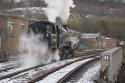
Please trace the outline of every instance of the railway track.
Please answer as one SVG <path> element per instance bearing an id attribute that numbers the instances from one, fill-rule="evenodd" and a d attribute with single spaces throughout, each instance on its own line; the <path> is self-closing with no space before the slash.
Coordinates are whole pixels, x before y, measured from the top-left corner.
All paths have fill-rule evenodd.
<path id="1" fill-rule="evenodd" d="M 29 83 L 33 83 L 43 79 L 50 74 L 59 70 L 65 67 L 74 63 L 82 60 L 85 59 L 93 57 L 97 56 L 98 55 L 93 55 L 93 56 L 79 59 L 79 60 L 74 61 L 67 64 L 59 67 L 55 69 L 53 69 L 46 73 L 42 74 L 39 76 L 38 76 L 33 79 L 27 82 Z M 88 59 L 88 60 L 89 60 L 90 59 Z"/>
<path id="2" fill-rule="evenodd" d="M 98 60 L 93 60 L 91 63 L 91 61 L 88 63 L 82 66 L 80 66 L 80 67 L 75 69 L 70 72 L 65 76 L 61 78 L 58 82 L 59 83 L 96 83 L 98 79 L 99 75 L 98 72 L 99 74 L 99 70 L 101 66 L 100 64 L 100 60 L 96 59 Z"/>
<path id="3" fill-rule="evenodd" d="M 10 70 L 21 67 L 21 61 L 8 61 L 10 62 L 1 63 L 0 66 L 0 75 L 4 72 L 8 72 Z"/>
<path id="4" fill-rule="evenodd" d="M 14 68 L 19 68 L 20 67 L 21 63 L 19 63 L 19 62 L 17 63 L 16 58 L 11 58 L 11 59 L 6 58 L 6 59 L 0 59 L 2 61 L 6 60 L 6 61 L 8 61 L 8 62 L 0 63 L 0 72 L 4 72 L 4 71 L 6 72 L 7 71 L 14 69 Z M 78 57 L 81 56 L 81 53 L 83 57 L 84 55 L 89 55 L 93 53 L 93 54 L 96 54 L 102 52 L 103 50 L 80 50 L 81 52 L 78 53 L 78 54 L 75 54 L 79 56 L 75 56 Z M 75 58 L 75 57 L 74 57 Z M 9 60 L 9 61 L 8 60 Z"/>
<path id="5" fill-rule="evenodd" d="M 65 67 L 60 69 L 60 70 L 57 71 L 52 73 L 53 74 L 50 74 L 47 76 L 43 78 L 39 81 L 35 82 L 38 83 L 64 83 L 64 81 L 68 78 L 75 72 L 81 68 L 95 60 L 99 59 L 99 57 L 97 58 L 90 58 L 81 60 L 73 63 Z M 34 81 L 29 81 L 31 82 L 27 82 L 30 83 L 34 83 Z"/>
<path id="6" fill-rule="evenodd" d="M 44 77 L 53 72 L 59 69 L 61 69 L 61 68 L 66 66 L 75 62 L 83 59 L 83 57 L 79 57 L 79 58 L 72 59 L 63 61 L 56 62 L 46 66 L 40 67 L 41 66 L 37 67 L 36 67 L 28 69 L 18 71 L 10 73 L 6 75 L 0 77 L 1 82 L 0 80 L 0 82 L 5 83 L 12 82 L 17 83 L 15 82 L 22 83 L 27 83 L 27 82 L 31 83 L 29 82 L 33 83 L 33 80 L 35 82 L 36 81 L 42 77 Z M 84 59 L 87 58 L 94 57 L 92 56 L 97 56 L 97 54 L 95 55 L 86 56 L 86 58 L 84 55 Z M 39 78 L 37 79 L 32 79 L 34 78 Z"/>
<path id="7" fill-rule="evenodd" d="M 4 59 L 0 59 L 0 63 L 4 63 L 10 61 L 16 61 L 18 59 L 16 58 L 2 58 Z"/>
<path id="8" fill-rule="evenodd" d="M 33 83 L 37 81 L 41 80 L 41 78 L 44 78 L 48 75 L 60 69 L 76 62 L 83 60 L 83 59 L 92 58 L 99 55 L 100 52 L 92 54 L 89 55 L 83 56 L 82 56 L 75 58 L 66 60 L 60 61 L 46 65 L 47 66 L 40 65 L 29 68 L 23 68 L 15 71 L 15 70 L 11 72 L 7 73 L 3 75 L 0 75 L 0 83 L 6 83 L 10 82 L 15 83 Z"/>
<path id="9" fill-rule="evenodd" d="M 15 58 L 6 58 L 4 59 L 0 59 L 0 72 L 2 72 L 12 69 L 19 67 L 19 66 L 21 63 L 21 61 L 20 61 Z"/>
<path id="10" fill-rule="evenodd" d="M 21 63 L 11 63 L 13 64 L 8 64 L 0 67 L 0 72 L 2 72 L 0 73 L 5 72 L 12 69 L 20 67 Z"/>

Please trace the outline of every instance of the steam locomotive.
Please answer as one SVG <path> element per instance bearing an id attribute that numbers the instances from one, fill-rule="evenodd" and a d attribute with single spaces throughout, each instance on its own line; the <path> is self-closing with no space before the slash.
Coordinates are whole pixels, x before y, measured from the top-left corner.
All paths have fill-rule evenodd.
<path id="1" fill-rule="evenodd" d="M 28 33 L 34 32 L 32 33 L 37 34 L 42 34 L 43 36 L 44 41 L 47 42 L 49 49 L 51 49 L 53 53 L 56 49 L 59 49 L 60 57 L 61 59 L 65 59 L 71 57 L 73 57 L 76 50 L 78 49 L 79 45 L 79 41 L 80 39 L 79 34 L 78 34 L 71 32 L 67 25 L 57 25 L 53 23 L 46 21 L 39 21 L 35 22 L 29 25 L 29 28 Z"/>

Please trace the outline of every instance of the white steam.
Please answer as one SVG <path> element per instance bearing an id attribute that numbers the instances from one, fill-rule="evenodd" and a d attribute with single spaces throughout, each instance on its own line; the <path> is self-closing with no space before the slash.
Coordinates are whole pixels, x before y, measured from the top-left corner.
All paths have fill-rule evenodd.
<path id="1" fill-rule="evenodd" d="M 45 12 L 48 18 L 48 20 L 52 22 L 56 22 L 56 18 L 59 17 L 63 23 L 67 23 L 68 18 L 69 20 L 70 12 L 70 8 L 74 8 L 76 6 L 73 4 L 73 0 L 45 0 L 46 5 L 47 3 L 47 8 L 43 8 L 43 9 Z"/>
<path id="2" fill-rule="evenodd" d="M 23 66 L 29 67 L 41 64 L 47 64 L 52 62 L 53 60 L 56 61 L 60 59 L 59 56 L 59 54 L 57 50 L 53 55 L 52 52 L 48 50 L 48 47 L 47 42 L 46 44 L 43 40 L 43 37 L 40 35 L 36 35 L 32 33 L 30 36 L 26 35 L 22 35 L 22 37 L 20 39 L 19 52 L 20 50 L 20 57 L 23 63 Z"/>
<path id="3" fill-rule="evenodd" d="M 18 3 L 22 0 L 13 0 L 15 4 L 16 3 Z"/>

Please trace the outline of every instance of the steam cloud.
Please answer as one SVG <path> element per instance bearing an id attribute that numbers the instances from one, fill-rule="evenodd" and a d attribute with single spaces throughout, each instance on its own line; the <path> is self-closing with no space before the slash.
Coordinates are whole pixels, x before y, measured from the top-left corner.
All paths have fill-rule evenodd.
<path id="1" fill-rule="evenodd" d="M 51 50 L 49 53 L 48 48 L 48 47 L 47 43 L 46 43 L 42 41 L 43 37 L 40 35 L 36 35 L 32 33 L 31 35 L 30 33 L 30 36 L 25 34 L 20 37 L 20 42 L 19 46 L 20 56 L 19 56 L 22 62 L 23 62 L 23 66 L 29 67 L 41 64 L 46 64 L 51 63 L 54 59 L 54 61 L 58 61 L 60 59 L 59 55 L 59 51 L 57 49 L 54 54 L 53 52 L 52 54 Z"/>
<path id="2" fill-rule="evenodd" d="M 68 18 L 69 20 L 70 12 L 70 8 L 74 8 L 76 6 L 73 4 L 73 0 L 45 0 L 46 5 L 47 3 L 47 8 L 43 8 L 43 9 L 45 12 L 48 18 L 48 20 L 55 23 L 56 22 L 56 18 L 59 17 L 63 23 L 67 23 Z"/>

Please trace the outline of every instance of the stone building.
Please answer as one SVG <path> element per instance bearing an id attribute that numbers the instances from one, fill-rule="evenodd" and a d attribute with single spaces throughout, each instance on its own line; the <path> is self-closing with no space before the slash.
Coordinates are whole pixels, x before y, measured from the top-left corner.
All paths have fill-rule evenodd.
<path id="1" fill-rule="evenodd" d="M 87 47 L 87 49 L 102 49 L 103 47 L 102 43 L 103 45 L 103 39 L 101 34 L 99 33 L 83 33 L 81 37 L 81 39 L 82 43 L 86 45 Z"/>
<path id="2" fill-rule="evenodd" d="M 112 48 L 117 47 L 117 40 L 112 38 L 106 37 L 104 37 L 103 44 L 103 48 L 107 49 L 111 49 Z"/>
<path id="3" fill-rule="evenodd" d="M 9 15 L 2 14 L 4 15 L 0 15 L 0 58 L 2 58 L 12 55 L 16 55 L 18 51 L 19 39 L 20 35 L 23 33 L 28 31 L 28 18 L 24 17 L 21 17 Z"/>

